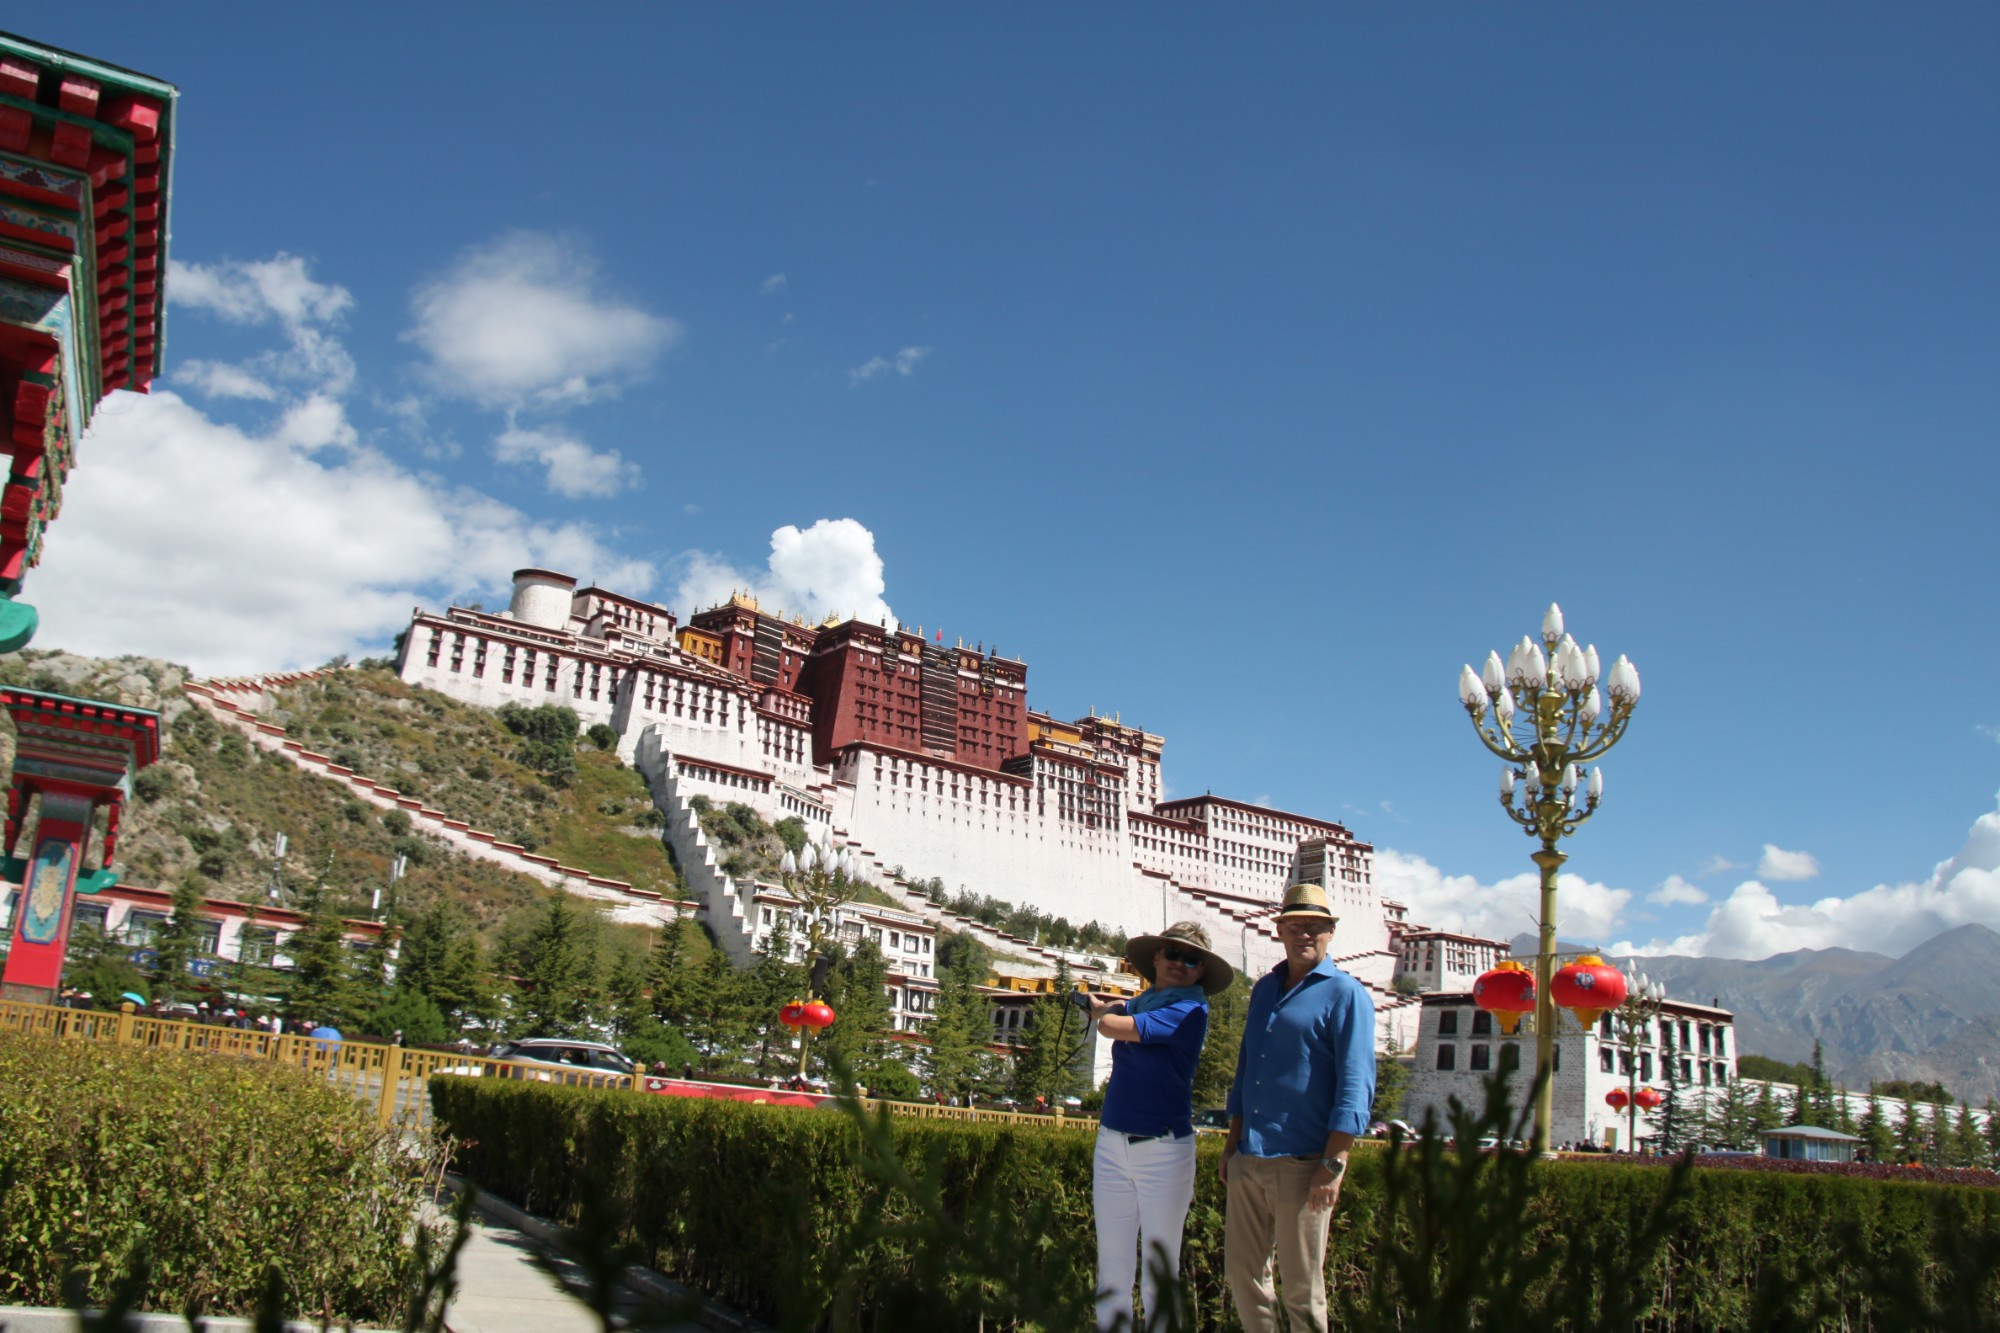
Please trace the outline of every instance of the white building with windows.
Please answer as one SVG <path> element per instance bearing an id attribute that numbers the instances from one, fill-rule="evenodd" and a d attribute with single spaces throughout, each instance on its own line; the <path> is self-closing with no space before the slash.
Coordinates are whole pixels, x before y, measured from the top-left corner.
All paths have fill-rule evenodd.
<path id="1" fill-rule="evenodd" d="M 883 956 L 889 970 L 887 992 L 891 1008 L 891 1031 L 919 1031 L 935 1016 L 938 988 L 936 973 L 937 926 L 921 915 L 861 902 L 850 902 L 834 910 L 831 939 L 850 950 L 864 941 L 874 944 Z M 797 901 L 780 888 L 757 883 L 752 889 L 752 917 L 754 924 L 754 947 L 760 952 L 769 952 L 773 935 L 782 920 L 789 936 L 791 958 L 804 960 L 807 935 L 805 918 Z"/>
<path id="2" fill-rule="evenodd" d="M 1666 1092 L 1671 1069 L 1683 1108 L 1690 1110 L 1702 1099 L 1736 1081 L 1733 1015 L 1727 1010 L 1668 999 L 1658 1016 L 1627 1040 L 1614 1015 L 1604 1013 L 1587 1033 L 1579 1028 L 1573 1016 L 1558 1010 L 1551 1137 L 1555 1144 L 1583 1142 L 1625 1148 L 1627 1117 L 1604 1100 L 1612 1088 L 1631 1089 L 1635 1067 L 1637 1085 Z M 1533 1082 L 1536 1053 L 1532 1018 L 1524 1019 L 1513 1036 L 1502 1033 L 1494 1016 L 1476 1006 L 1469 991 L 1424 993 L 1413 1056 L 1413 1075 L 1401 1117 L 1417 1127 L 1433 1112 L 1442 1126 L 1448 1124 L 1451 1098 L 1476 1109 L 1485 1101 L 1484 1081 L 1509 1061 L 1515 1061 L 1508 1085 L 1518 1112 L 1524 1113 Z M 1640 1112 L 1636 1120 L 1641 1144 L 1654 1133 L 1659 1112 Z"/>

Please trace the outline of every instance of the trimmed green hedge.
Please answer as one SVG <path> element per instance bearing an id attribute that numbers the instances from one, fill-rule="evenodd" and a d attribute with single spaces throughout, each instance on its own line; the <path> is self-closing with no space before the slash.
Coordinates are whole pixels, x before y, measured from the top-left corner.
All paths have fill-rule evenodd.
<path id="1" fill-rule="evenodd" d="M 907 1197 L 882 1191 L 854 1162 L 862 1134 L 844 1114 L 499 1081 L 440 1077 L 430 1085 L 438 1120 L 457 1139 L 460 1167 L 478 1185 L 570 1225 L 599 1207 L 643 1261 L 739 1307 L 794 1323 L 803 1306 L 843 1287 L 854 1308 L 869 1312 L 906 1277 L 919 1243 L 905 1235 L 871 1233 L 862 1248 L 843 1241 L 874 1214 L 892 1230 L 913 1220 Z M 2000 1191 L 1694 1169 L 1674 1204 L 1664 1248 L 1634 1276 L 1643 1330 L 1821 1327 L 1853 1329 L 2000 1326 Z M 1385 1192 L 1387 1152 L 1365 1144 L 1355 1155 L 1330 1244 L 1329 1275 L 1352 1327 L 1395 1327 L 1404 1315 L 1373 1298 L 1381 1290 L 1402 1307 L 1411 1287 L 1387 1288 L 1380 1260 L 1409 1252 L 1428 1205 L 1433 1261 L 1415 1279 L 1442 1291 L 1451 1266 L 1473 1271 L 1471 1306 L 1487 1300 L 1478 1328 L 1610 1327 L 1601 1283 L 1648 1249 L 1639 1237 L 1674 1185 L 1666 1167 L 1457 1157 L 1404 1149 L 1413 1172 L 1392 1214 Z M 1092 1137 L 1079 1131 L 908 1119 L 895 1122 L 895 1154 L 909 1167 L 935 1169 L 947 1207 L 962 1215 L 1013 1208 L 1023 1263 L 1085 1298 L 1095 1272 L 1090 1192 Z M 1223 1190 L 1214 1173 L 1220 1139 L 1203 1138 L 1196 1199 L 1188 1220 L 1182 1268 L 1197 1328 L 1235 1329 L 1221 1266 Z M 1505 1296 L 1498 1275 L 1551 1250 L 1563 1256 L 1521 1294 Z M 1519 1185 L 1514 1215 L 1503 1200 L 1510 1179 Z"/>
<path id="2" fill-rule="evenodd" d="M 0 1304 L 61 1305 L 65 1271 L 78 1270 L 93 1302 L 102 1303 L 142 1244 L 153 1266 L 143 1309 L 253 1314 L 273 1264 L 284 1274 L 287 1308 L 305 1317 L 377 1323 L 399 1321 L 414 1280 L 406 1246 L 430 1161 L 377 1125 L 352 1095 L 296 1069 L 255 1061 L 4 1033 L 0 1043 Z"/>

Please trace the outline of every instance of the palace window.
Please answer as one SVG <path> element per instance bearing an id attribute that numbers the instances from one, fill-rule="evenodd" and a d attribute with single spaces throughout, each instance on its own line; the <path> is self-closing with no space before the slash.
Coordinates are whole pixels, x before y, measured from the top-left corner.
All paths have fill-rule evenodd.
<path id="1" fill-rule="evenodd" d="M 1612 1048 L 1600 1046 L 1599 1051 L 1601 1072 L 1608 1073 L 1613 1072 L 1614 1056 Z"/>
<path id="2" fill-rule="evenodd" d="M 1473 1071 L 1486 1071 L 1490 1069 L 1490 1047 L 1485 1044 L 1475 1044 L 1470 1047 L 1470 1055 L 1469 1068 Z"/>
<path id="3" fill-rule="evenodd" d="M 1455 1036 L 1458 1032 L 1458 1014 L 1456 1010 L 1444 1010 L 1439 1014 L 1438 1032 L 1439 1036 Z"/>
<path id="4" fill-rule="evenodd" d="M 1473 1014 L 1471 1031 L 1474 1036 L 1491 1036 L 1493 1026 L 1491 1013 L 1482 1009 Z"/>

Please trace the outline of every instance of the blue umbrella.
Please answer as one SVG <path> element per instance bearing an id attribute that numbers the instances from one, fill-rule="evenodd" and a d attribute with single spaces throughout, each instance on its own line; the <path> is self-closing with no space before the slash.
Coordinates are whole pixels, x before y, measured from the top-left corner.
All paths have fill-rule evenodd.
<path id="1" fill-rule="evenodd" d="M 330 1026 L 322 1026 L 314 1028 L 309 1035 L 316 1039 L 323 1039 L 337 1042 L 342 1040 L 342 1033 L 337 1029 Z"/>
<path id="2" fill-rule="evenodd" d="M 123 992 L 120 998 L 140 1005 L 144 1005 L 148 1003 L 145 997 L 131 991 Z"/>

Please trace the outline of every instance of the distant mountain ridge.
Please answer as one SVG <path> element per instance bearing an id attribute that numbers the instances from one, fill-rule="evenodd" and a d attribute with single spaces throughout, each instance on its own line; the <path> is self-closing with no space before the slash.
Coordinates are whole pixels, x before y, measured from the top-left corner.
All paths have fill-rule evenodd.
<path id="1" fill-rule="evenodd" d="M 1848 949 L 1801 950 L 1757 960 L 1673 956 L 1639 957 L 1636 967 L 1663 984 L 1672 997 L 1698 1003 L 1714 1002 L 1736 1014 L 1738 1052 L 1754 1052 L 1789 1062 L 1809 1061 L 1815 1039 L 1820 1040 L 1830 1076 L 1854 1089 L 1887 1078 L 1941 1081 L 1954 1095 L 1978 1105 L 2000 1095 L 2000 932 L 1974 922 L 1938 934 L 1898 958 Z M 1534 937 L 1521 936 L 1512 943 L 1516 953 L 1532 953 Z"/>

